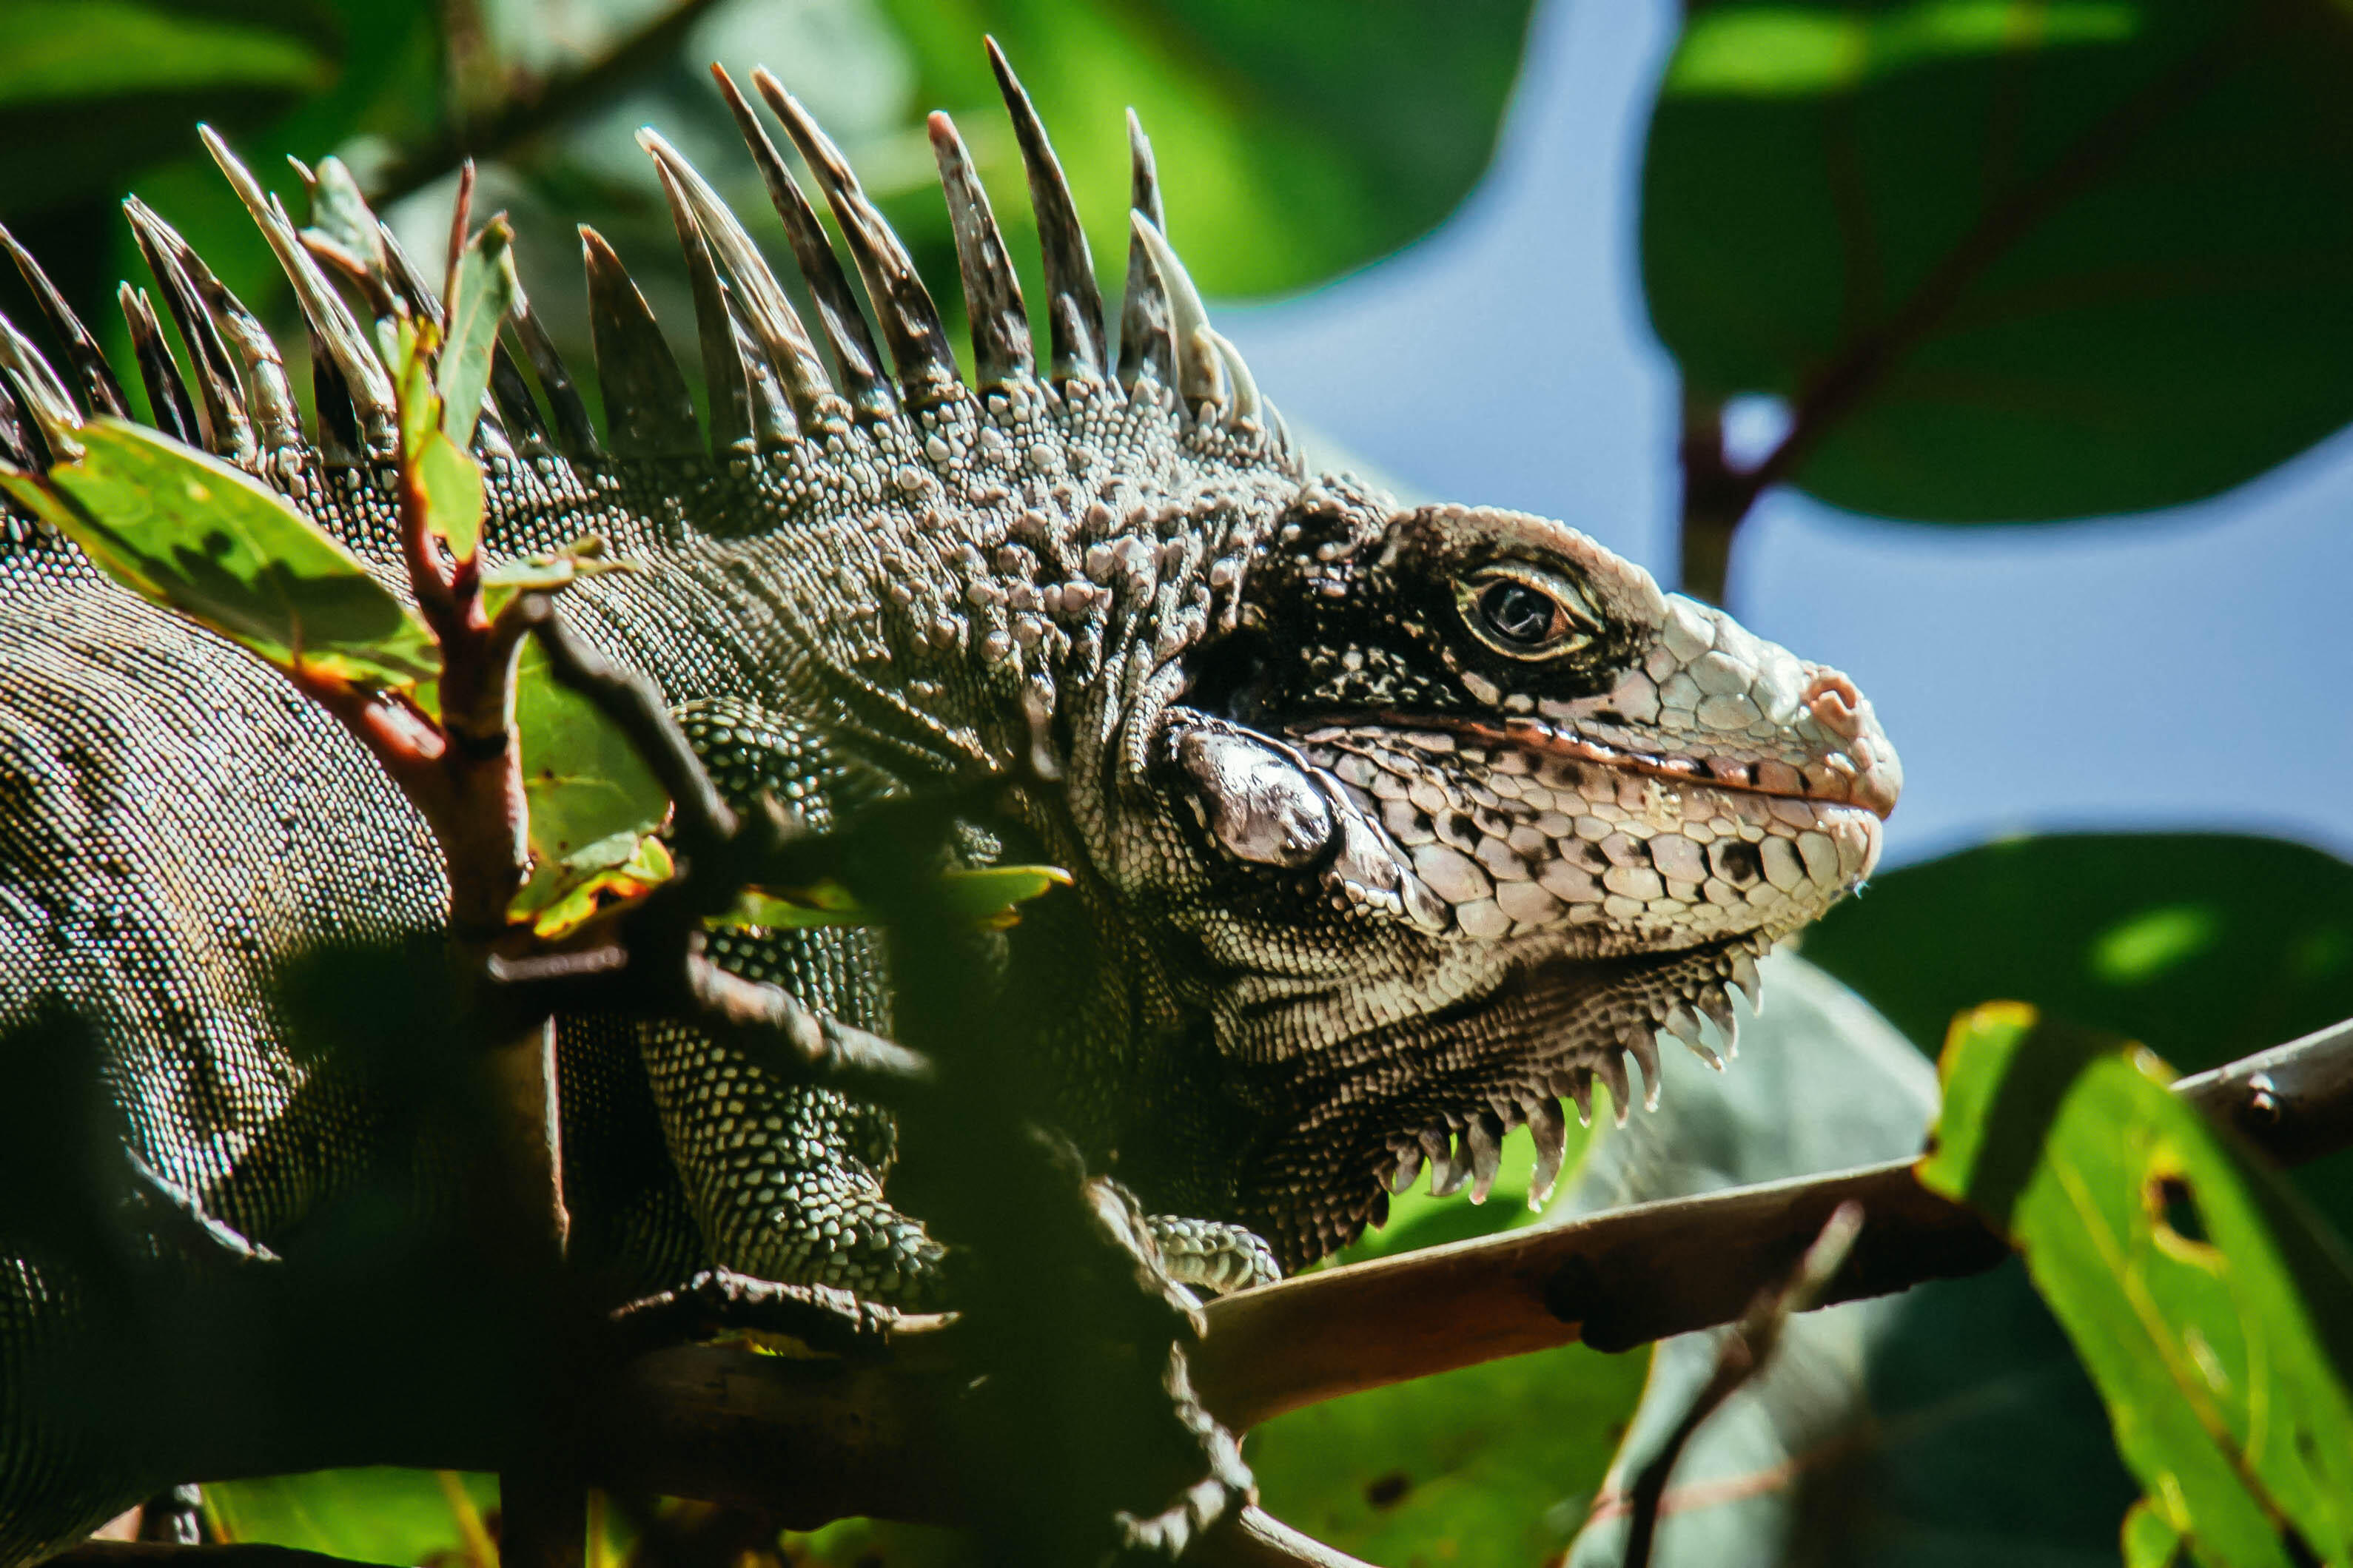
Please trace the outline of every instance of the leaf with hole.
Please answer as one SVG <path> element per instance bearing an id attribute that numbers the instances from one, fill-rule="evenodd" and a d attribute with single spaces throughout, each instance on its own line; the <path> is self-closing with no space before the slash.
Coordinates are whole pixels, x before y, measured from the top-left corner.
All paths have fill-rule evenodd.
<path id="1" fill-rule="evenodd" d="M 341 545 L 285 500 L 241 470 L 150 429 L 100 416 L 82 427 L 83 456 L 39 475 L 0 472 L 0 488 L 76 541 L 95 563 L 131 589 L 229 638 L 277 667 L 364 687 L 402 689 L 438 678 L 439 652 L 425 625 Z"/>
<path id="2" fill-rule="evenodd" d="M 1919 1175 L 1927 1187 L 1968 1204 L 2010 1237 L 2106 1400 L 2123 1457 L 2145 1488 L 2157 1521 L 2133 1525 L 2144 1542 L 2161 1526 L 2184 1535 L 2209 1568 L 2281 1568 L 2353 1562 L 2353 1262 L 2277 1173 L 2169 1092 L 2173 1072 L 2146 1050 L 2098 1034 L 2046 1024 L 2021 1004 L 1988 1004 L 1957 1020 L 1940 1066 L 1947 1103 Z"/>

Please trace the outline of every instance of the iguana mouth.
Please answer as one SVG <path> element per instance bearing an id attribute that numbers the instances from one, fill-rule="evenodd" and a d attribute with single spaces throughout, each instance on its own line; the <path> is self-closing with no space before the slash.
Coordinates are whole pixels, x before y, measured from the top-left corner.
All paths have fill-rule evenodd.
<path id="1" fill-rule="evenodd" d="M 1591 763 L 1620 773 L 1815 805 L 1854 805 L 1885 820 L 1894 807 L 1895 795 L 1883 771 L 1868 761 L 1861 768 L 1846 752 L 1836 752 L 1804 768 L 1776 759 L 1746 759 L 1722 753 L 1645 752 L 1614 745 L 1541 720 L 1513 716 L 1497 724 L 1482 721 L 1423 720 L 1417 722 L 1485 742 Z"/>

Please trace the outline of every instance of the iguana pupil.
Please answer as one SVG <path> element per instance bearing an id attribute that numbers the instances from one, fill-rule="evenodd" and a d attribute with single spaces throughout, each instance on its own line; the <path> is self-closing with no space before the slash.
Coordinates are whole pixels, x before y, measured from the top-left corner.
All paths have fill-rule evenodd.
<path id="1" fill-rule="evenodd" d="M 1505 640 L 1529 647 L 1538 647 L 1551 637 L 1559 612 L 1553 601 L 1535 588 L 1515 581 L 1506 580 L 1493 584 L 1480 595 L 1479 605 L 1491 628 Z"/>

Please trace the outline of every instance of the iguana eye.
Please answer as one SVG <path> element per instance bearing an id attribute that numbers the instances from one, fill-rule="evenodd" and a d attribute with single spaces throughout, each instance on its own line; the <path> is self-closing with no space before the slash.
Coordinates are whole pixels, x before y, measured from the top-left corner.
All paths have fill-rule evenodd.
<path id="1" fill-rule="evenodd" d="M 1517 563 L 1486 568 L 1457 582 L 1458 601 L 1469 628 L 1487 647 L 1515 659 L 1546 658 L 1588 644 L 1599 629 L 1599 619 L 1583 594 L 1571 582 L 1541 569 Z"/>

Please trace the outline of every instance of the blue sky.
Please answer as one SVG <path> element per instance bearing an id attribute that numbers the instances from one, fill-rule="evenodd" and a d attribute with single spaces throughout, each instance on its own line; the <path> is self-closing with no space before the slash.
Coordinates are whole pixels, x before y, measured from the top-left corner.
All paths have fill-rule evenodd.
<path id="1" fill-rule="evenodd" d="M 1787 492 L 1768 498 L 1743 529 L 1731 595 L 1744 622 L 1805 656 L 1841 666 L 1873 700 L 1907 766 L 1906 796 L 1890 826 L 1891 864 L 2021 830 L 2092 827 L 2229 828 L 2280 834 L 2353 857 L 2353 433 L 2344 433 L 2239 491 L 2164 513 L 2029 529 L 1942 530 L 1854 518 Z M 1673 34 L 1672 0 L 1554 0 L 1542 14 L 1496 166 L 1454 220 L 1409 251 L 1298 300 L 1216 312 L 1284 411 L 1419 491 L 1555 515 L 1671 576 L 1675 380 L 1644 318 L 1634 246 L 1636 179 L 1648 97 Z"/>

